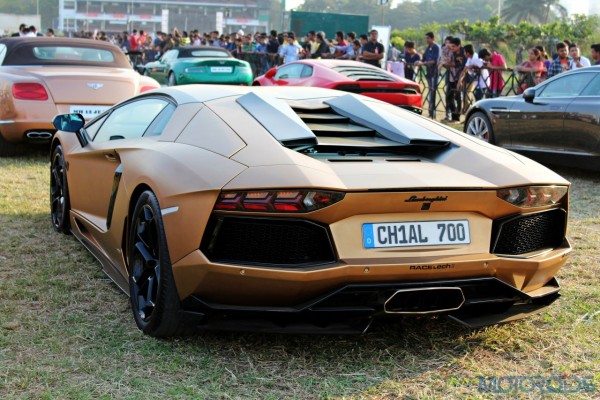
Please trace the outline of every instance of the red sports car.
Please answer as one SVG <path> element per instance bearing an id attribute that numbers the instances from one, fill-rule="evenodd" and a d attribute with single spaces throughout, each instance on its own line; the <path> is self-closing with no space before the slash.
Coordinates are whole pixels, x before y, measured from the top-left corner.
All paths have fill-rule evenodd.
<path id="1" fill-rule="evenodd" d="M 253 85 L 258 86 L 308 86 L 335 89 L 360 94 L 393 104 L 421 114 L 422 110 L 422 100 L 420 86 L 416 83 L 390 73 L 380 68 L 356 61 L 342 60 L 320 60 L 301 60 L 270 69 L 263 75 L 256 78 Z"/>

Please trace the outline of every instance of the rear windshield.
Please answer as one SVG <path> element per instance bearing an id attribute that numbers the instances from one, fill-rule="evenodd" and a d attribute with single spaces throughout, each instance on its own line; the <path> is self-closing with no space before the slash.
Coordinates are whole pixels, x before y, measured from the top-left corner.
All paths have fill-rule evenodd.
<path id="1" fill-rule="evenodd" d="M 124 68 L 131 69 L 132 67 L 127 58 L 115 45 L 113 50 L 111 47 L 99 46 L 80 44 L 72 45 L 65 43 L 50 43 L 46 44 L 36 43 L 20 43 L 12 47 L 7 46 L 7 52 L 1 65 L 53 65 L 70 66 L 68 65 L 111 67 Z"/>
<path id="2" fill-rule="evenodd" d="M 73 47 L 65 47 L 46 46 L 42 47 L 33 47 L 33 55 L 40 60 L 52 60 L 56 61 L 61 60 L 82 61 L 86 61 L 104 63 L 111 63 L 115 61 L 115 58 L 112 52 L 107 50 L 93 48 Z"/>
<path id="3" fill-rule="evenodd" d="M 359 65 L 357 66 L 351 65 L 353 66 L 345 66 L 333 67 L 332 69 L 337 72 L 345 76 L 350 79 L 357 81 L 365 80 L 390 81 L 394 81 L 394 78 L 389 75 L 381 69 L 379 68 L 363 67 Z"/>
<path id="4" fill-rule="evenodd" d="M 228 53 L 224 51 L 212 50 L 194 50 L 196 51 L 184 52 L 180 53 L 180 58 L 183 57 L 200 57 L 209 58 L 207 57 L 214 58 L 225 58 L 230 57 Z"/>
<path id="5" fill-rule="evenodd" d="M 224 52 L 218 51 L 204 51 L 200 50 L 198 51 L 192 51 L 191 54 L 194 57 L 228 57 L 228 54 Z"/>

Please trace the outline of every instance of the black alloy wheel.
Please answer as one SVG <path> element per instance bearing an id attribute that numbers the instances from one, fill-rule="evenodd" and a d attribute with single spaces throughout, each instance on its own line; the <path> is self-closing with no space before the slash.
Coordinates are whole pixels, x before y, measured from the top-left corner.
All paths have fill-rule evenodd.
<path id="1" fill-rule="evenodd" d="M 180 302 L 175 285 L 161 213 L 158 200 L 153 192 L 145 191 L 139 196 L 131 218 L 128 245 L 130 300 L 135 321 L 139 329 L 150 336 L 159 337 L 179 336 L 189 333 L 189 328 L 184 323 L 180 311 Z"/>
<path id="2" fill-rule="evenodd" d="M 70 208 L 66 170 L 66 166 L 62 146 L 58 145 L 53 149 L 50 170 L 50 200 L 51 218 L 53 227 L 56 231 L 67 234 L 70 232 L 69 217 L 69 212 Z"/>
<path id="3" fill-rule="evenodd" d="M 132 259 L 132 268 L 131 272 L 133 281 L 132 294 L 137 302 L 137 311 L 141 320 L 145 322 L 149 321 L 156 305 L 158 296 L 158 288 L 160 284 L 160 266 L 158 241 L 158 229 L 156 219 L 152 209 L 148 204 L 144 204 L 134 222 L 134 228 L 136 235 L 134 241 Z"/>

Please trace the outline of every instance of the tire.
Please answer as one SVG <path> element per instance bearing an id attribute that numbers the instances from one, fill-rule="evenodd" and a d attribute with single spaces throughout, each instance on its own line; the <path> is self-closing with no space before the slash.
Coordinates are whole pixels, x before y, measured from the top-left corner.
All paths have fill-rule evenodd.
<path id="1" fill-rule="evenodd" d="M 167 83 L 168 86 L 176 86 L 177 84 L 176 78 L 173 72 L 170 72 L 168 76 Z"/>
<path id="2" fill-rule="evenodd" d="M 52 152 L 50 171 L 50 203 L 51 219 L 53 227 L 58 233 L 70 234 L 70 221 L 69 217 L 70 203 L 67 177 L 63 150 L 61 145 L 57 145 Z"/>
<path id="3" fill-rule="evenodd" d="M 23 155 L 25 151 L 25 146 L 20 143 L 14 143 L 6 141 L 0 131 L 0 157 L 7 157 Z"/>
<path id="4" fill-rule="evenodd" d="M 469 134 L 487 142 L 491 143 L 495 143 L 495 139 L 492 125 L 489 119 L 486 114 L 480 111 L 477 111 L 472 114 L 467 121 L 465 125 L 465 133 Z"/>
<path id="5" fill-rule="evenodd" d="M 191 329 L 184 324 L 180 311 L 180 303 L 175 284 L 158 200 L 153 192 L 145 191 L 138 197 L 131 219 L 128 244 L 130 302 L 136 324 L 141 331 L 150 336 L 157 337 L 166 337 L 187 335 Z"/>

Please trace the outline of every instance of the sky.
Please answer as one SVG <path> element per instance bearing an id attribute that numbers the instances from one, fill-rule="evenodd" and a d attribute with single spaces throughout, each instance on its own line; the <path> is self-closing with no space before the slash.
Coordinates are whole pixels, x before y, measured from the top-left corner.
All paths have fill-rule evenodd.
<path id="1" fill-rule="evenodd" d="M 561 3 L 568 9 L 571 14 L 587 14 L 589 10 L 589 6 L 591 1 L 599 1 L 597 0 L 562 0 Z M 294 9 L 300 6 L 305 0 L 286 0 L 286 9 L 289 10 Z M 391 0 L 392 4 L 401 2 L 403 0 Z M 370 1 L 376 1 L 372 0 Z"/>

